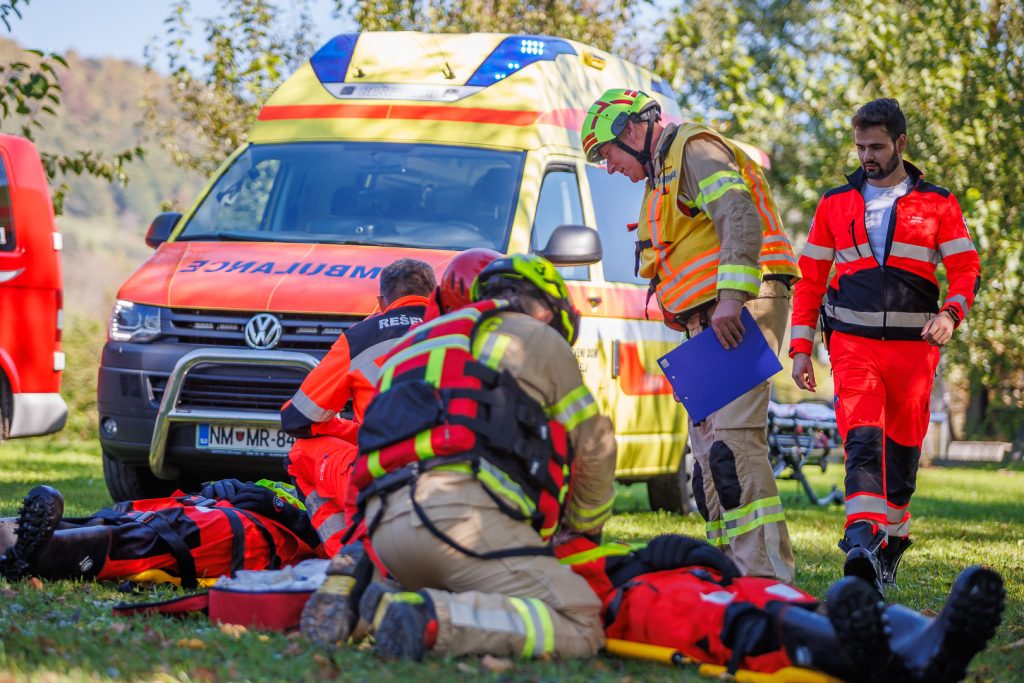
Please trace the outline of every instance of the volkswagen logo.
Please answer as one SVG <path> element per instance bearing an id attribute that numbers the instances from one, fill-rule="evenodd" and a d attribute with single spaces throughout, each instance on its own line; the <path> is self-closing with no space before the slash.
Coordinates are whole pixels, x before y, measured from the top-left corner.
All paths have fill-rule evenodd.
<path id="1" fill-rule="evenodd" d="M 281 339 L 282 327 L 279 320 L 271 314 L 262 313 L 254 316 L 246 323 L 244 333 L 246 343 L 250 348 L 266 350 L 275 348 Z"/>

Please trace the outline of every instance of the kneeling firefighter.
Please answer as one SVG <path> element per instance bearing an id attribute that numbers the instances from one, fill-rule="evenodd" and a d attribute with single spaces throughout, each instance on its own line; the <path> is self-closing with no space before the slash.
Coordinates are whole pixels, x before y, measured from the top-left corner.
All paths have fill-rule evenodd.
<path id="1" fill-rule="evenodd" d="M 583 579 L 555 560 L 549 541 L 560 527 L 597 538 L 610 513 L 614 495 L 615 444 L 610 419 L 601 415 L 584 383 L 570 346 L 578 334 L 579 318 L 557 269 L 540 256 L 513 255 L 492 261 L 473 283 L 472 304 L 424 324 L 403 338 L 382 365 L 379 393 L 368 408 L 359 437 L 360 454 L 352 474 L 372 542 L 382 562 L 408 592 L 399 592 L 377 582 L 362 592 L 363 604 L 374 603 L 360 614 L 375 626 L 375 650 L 382 655 L 419 659 L 429 651 L 442 655 L 491 654 L 502 656 L 590 656 L 603 645 L 599 600 Z"/>

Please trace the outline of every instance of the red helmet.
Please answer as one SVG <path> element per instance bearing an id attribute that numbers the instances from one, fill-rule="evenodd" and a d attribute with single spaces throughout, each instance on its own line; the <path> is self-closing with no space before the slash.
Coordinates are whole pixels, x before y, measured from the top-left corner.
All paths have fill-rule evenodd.
<path id="1" fill-rule="evenodd" d="M 465 306 L 471 302 L 470 293 L 473 282 L 478 274 L 493 261 L 502 255 L 494 250 L 483 248 L 474 248 L 462 252 L 453 258 L 447 267 L 441 279 L 439 296 L 441 308 L 446 312 Z"/>

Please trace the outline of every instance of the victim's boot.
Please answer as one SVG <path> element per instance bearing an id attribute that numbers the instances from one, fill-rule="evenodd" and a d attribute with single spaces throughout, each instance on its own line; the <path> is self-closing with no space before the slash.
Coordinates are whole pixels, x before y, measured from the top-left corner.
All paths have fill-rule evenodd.
<path id="1" fill-rule="evenodd" d="M 1005 601 L 1005 591 L 1001 577 L 993 570 L 979 566 L 972 566 L 962 572 L 956 580 L 941 612 L 933 619 L 900 605 L 892 605 L 883 612 L 895 657 L 901 667 L 907 671 L 912 681 L 923 683 L 949 683 L 962 680 L 971 659 L 985 648 L 1000 623 Z"/>
<path id="2" fill-rule="evenodd" d="M 52 537 L 63 516 L 64 501 L 59 491 L 46 485 L 33 488 L 24 498 L 16 523 L 16 541 L 13 546 L 6 549 L 0 560 L 0 575 L 10 581 L 18 581 L 31 574 L 35 562 Z"/>
<path id="3" fill-rule="evenodd" d="M 882 582 L 883 572 L 881 560 L 879 556 L 881 545 L 885 538 L 885 533 L 881 530 L 875 531 L 873 525 L 868 522 L 855 522 L 846 529 L 844 537 L 838 544 L 840 549 L 847 553 L 844 565 L 844 575 L 857 577 L 874 586 L 880 598 L 882 592 Z"/>
<path id="4" fill-rule="evenodd" d="M 883 666 L 878 666 L 874 658 L 881 654 L 884 662 L 885 653 L 873 653 L 866 661 L 861 652 L 876 645 L 885 643 L 880 604 L 868 585 L 858 581 L 864 588 L 854 596 L 843 596 L 840 611 L 844 619 L 837 624 L 833 614 L 832 603 L 827 603 L 828 617 L 804 606 L 792 604 L 780 604 L 774 611 L 779 640 L 794 665 L 820 671 L 853 683 L 876 683 L 895 680 L 885 677 Z M 852 642 L 849 636 L 850 631 L 856 633 L 856 640 Z M 830 598 L 836 598 L 830 591 Z"/>
<path id="5" fill-rule="evenodd" d="M 32 565 L 31 574 L 47 580 L 92 580 L 99 574 L 109 557 L 113 536 L 112 528 L 104 526 L 85 526 L 81 527 L 58 529 L 52 536 L 49 542 L 40 552 Z"/>
<path id="6" fill-rule="evenodd" d="M 883 614 L 884 605 L 875 587 L 856 577 L 848 576 L 836 582 L 827 592 L 825 605 L 828 619 L 834 630 L 838 644 L 855 668 L 850 674 L 839 676 L 852 681 L 869 682 L 883 681 L 894 683 L 908 680 L 901 667 L 893 665 L 893 655 Z"/>

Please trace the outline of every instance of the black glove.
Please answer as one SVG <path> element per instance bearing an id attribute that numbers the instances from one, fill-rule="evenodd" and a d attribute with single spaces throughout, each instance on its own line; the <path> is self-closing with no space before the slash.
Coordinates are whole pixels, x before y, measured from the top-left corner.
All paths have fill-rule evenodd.
<path id="1" fill-rule="evenodd" d="M 237 490 L 247 485 L 238 479 L 224 479 L 206 483 L 199 493 L 202 497 L 219 500 L 226 500 L 231 501 Z"/>
<path id="2" fill-rule="evenodd" d="M 701 566 L 709 568 L 720 574 L 725 585 L 742 575 L 735 564 L 719 550 L 698 539 L 679 535 L 668 534 L 654 538 L 647 546 L 636 553 L 653 572 L 690 566 Z"/>

